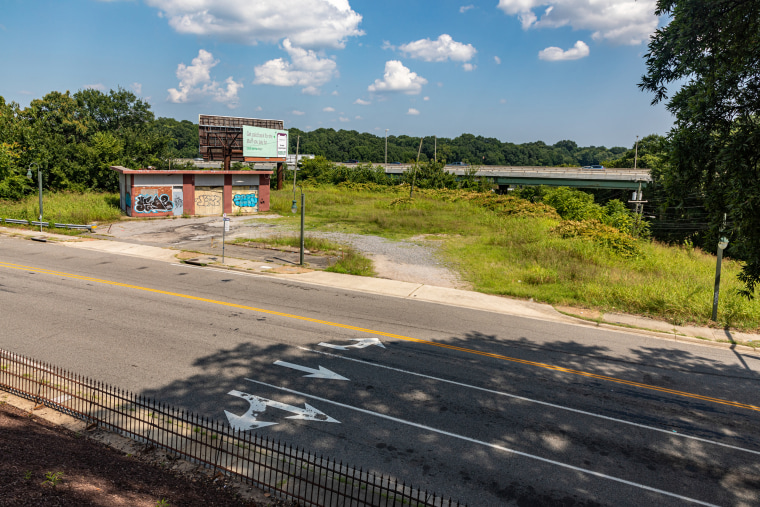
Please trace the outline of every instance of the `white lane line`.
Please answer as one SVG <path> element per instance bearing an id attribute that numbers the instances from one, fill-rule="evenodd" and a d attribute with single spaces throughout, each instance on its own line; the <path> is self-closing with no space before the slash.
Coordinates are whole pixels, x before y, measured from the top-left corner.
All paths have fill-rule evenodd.
<path id="1" fill-rule="evenodd" d="M 498 445 L 416 423 L 380 413 L 356 407 L 313 395 L 251 379 L 245 377 L 245 380 L 264 386 L 313 399 L 373 416 L 425 430 L 502 451 L 543 462 L 586 474 L 609 480 L 692 503 L 712 507 L 718 507 L 717 505 L 708 503 L 623 479 L 546 458 Z"/>
<path id="2" fill-rule="evenodd" d="M 508 393 L 502 392 L 445 379 L 375 363 L 299 346 L 299 349 L 349 361 L 385 369 L 455 385 L 524 401 L 602 419 L 663 433 L 670 435 L 723 447 L 760 456 L 760 451 L 740 447 L 707 439 L 676 432 L 620 419 L 560 405 Z"/>

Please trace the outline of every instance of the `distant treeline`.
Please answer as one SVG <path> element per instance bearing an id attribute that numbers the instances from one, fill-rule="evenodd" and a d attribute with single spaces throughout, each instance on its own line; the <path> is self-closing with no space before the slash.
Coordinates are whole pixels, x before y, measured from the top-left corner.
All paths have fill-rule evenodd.
<path id="1" fill-rule="evenodd" d="M 470 134 L 464 134 L 452 139 L 429 136 L 424 138 L 420 155 L 420 161 L 436 160 L 450 163 L 463 162 L 472 165 L 553 166 L 581 166 L 599 164 L 618 159 L 626 153 L 627 148 L 621 147 L 606 148 L 602 146 L 579 147 L 574 141 L 564 140 L 549 146 L 542 141 L 520 144 L 516 144 Z M 322 128 L 307 132 L 292 127 L 289 131 L 290 137 L 290 152 L 295 153 L 297 140 L 300 135 L 299 152 L 317 155 L 336 162 L 351 160 L 368 163 L 384 163 L 386 137 L 353 131 Z M 406 163 L 416 161 L 420 137 L 392 136 L 387 137 L 387 161 Z"/>
<path id="2" fill-rule="evenodd" d="M 0 97 L 0 198 L 17 199 L 36 190 L 36 169 L 32 171 L 32 180 L 26 177 L 29 166 L 36 163 L 44 169 L 43 185 L 46 189 L 83 191 L 89 189 L 115 191 L 118 183 L 116 174 L 108 168 L 117 164 L 132 168 L 154 167 L 158 169 L 177 168 L 177 158 L 190 159 L 198 156 L 198 125 L 189 121 L 155 117 L 148 104 L 130 91 L 120 88 L 107 92 L 91 89 L 63 93 L 55 91 L 32 101 L 25 109 Z M 579 166 L 596 164 L 621 167 L 633 165 L 633 150 L 620 147 L 579 147 L 575 142 L 566 140 L 550 145 L 540 142 L 516 144 L 464 133 L 455 139 L 424 137 L 419 161 L 462 162 L 472 165 L 556 166 Z M 378 164 L 385 162 L 386 137 L 346 130 L 320 129 L 308 132 L 290 128 L 290 151 L 294 154 L 300 135 L 299 152 L 321 156 L 333 162 L 356 161 Z M 406 136 L 387 136 L 387 162 L 410 162 L 416 159 L 421 138 Z M 646 167 L 646 161 L 639 158 L 639 167 Z"/>

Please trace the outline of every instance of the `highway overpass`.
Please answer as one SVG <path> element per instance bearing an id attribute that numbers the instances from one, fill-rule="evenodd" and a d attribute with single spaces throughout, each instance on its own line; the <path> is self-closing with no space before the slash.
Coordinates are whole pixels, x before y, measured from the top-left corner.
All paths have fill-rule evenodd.
<path id="1" fill-rule="evenodd" d="M 565 167 L 501 166 L 479 166 L 474 176 L 489 178 L 500 187 L 527 185 L 542 185 L 587 188 L 628 189 L 638 189 L 640 182 L 643 188 L 652 181 L 648 169 L 617 168 L 613 169 L 588 169 Z M 387 174 L 399 174 L 411 168 L 412 164 L 390 164 L 385 166 Z M 466 174 L 469 166 L 450 166 L 445 167 L 447 171 L 462 176 Z M 356 164 L 343 164 L 349 167 Z"/>
<path id="2" fill-rule="evenodd" d="M 651 181 L 651 176 L 648 169 L 619 168 L 591 169 L 568 167 L 510 166 L 465 166 L 447 165 L 444 169 L 459 176 L 465 176 L 469 170 L 476 168 L 475 176 L 489 178 L 502 189 L 509 187 L 535 185 L 562 186 L 585 188 L 624 189 L 636 190 L 640 185 L 645 188 Z M 388 175 L 399 175 L 412 168 L 414 164 L 372 164 L 376 167 L 383 167 Z M 275 170 L 275 163 L 256 163 L 256 169 L 270 169 Z M 199 167 L 217 168 L 220 163 L 194 162 Z M 340 163 L 348 167 L 355 167 L 360 164 L 350 163 Z"/>

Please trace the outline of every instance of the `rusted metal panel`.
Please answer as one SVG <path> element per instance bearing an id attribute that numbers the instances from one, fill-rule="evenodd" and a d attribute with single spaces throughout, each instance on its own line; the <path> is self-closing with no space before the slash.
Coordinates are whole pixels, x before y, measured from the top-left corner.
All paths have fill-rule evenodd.
<path id="1" fill-rule="evenodd" d="M 243 152 L 243 126 L 250 126 L 283 130 L 285 123 L 281 120 L 275 120 L 207 115 L 199 115 L 199 148 L 201 157 L 206 161 L 225 161 L 225 165 L 232 161 L 244 161 Z"/>

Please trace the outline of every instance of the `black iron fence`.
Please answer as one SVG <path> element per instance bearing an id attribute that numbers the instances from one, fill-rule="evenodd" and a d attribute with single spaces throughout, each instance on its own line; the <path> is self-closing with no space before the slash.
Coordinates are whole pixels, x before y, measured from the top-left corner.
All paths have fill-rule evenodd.
<path id="1" fill-rule="evenodd" d="M 334 506 L 357 506 L 452 507 L 460 504 L 414 488 L 389 477 L 366 472 L 322 456 L 250 433 L 234 430 L 226 424 L 190 413 L 67 371 L 0 349 L 0 389 L 25 398 L 146 444 L 158 447 L 227 475 L 238 477 L 248 483 L 307 505 Z"/>

